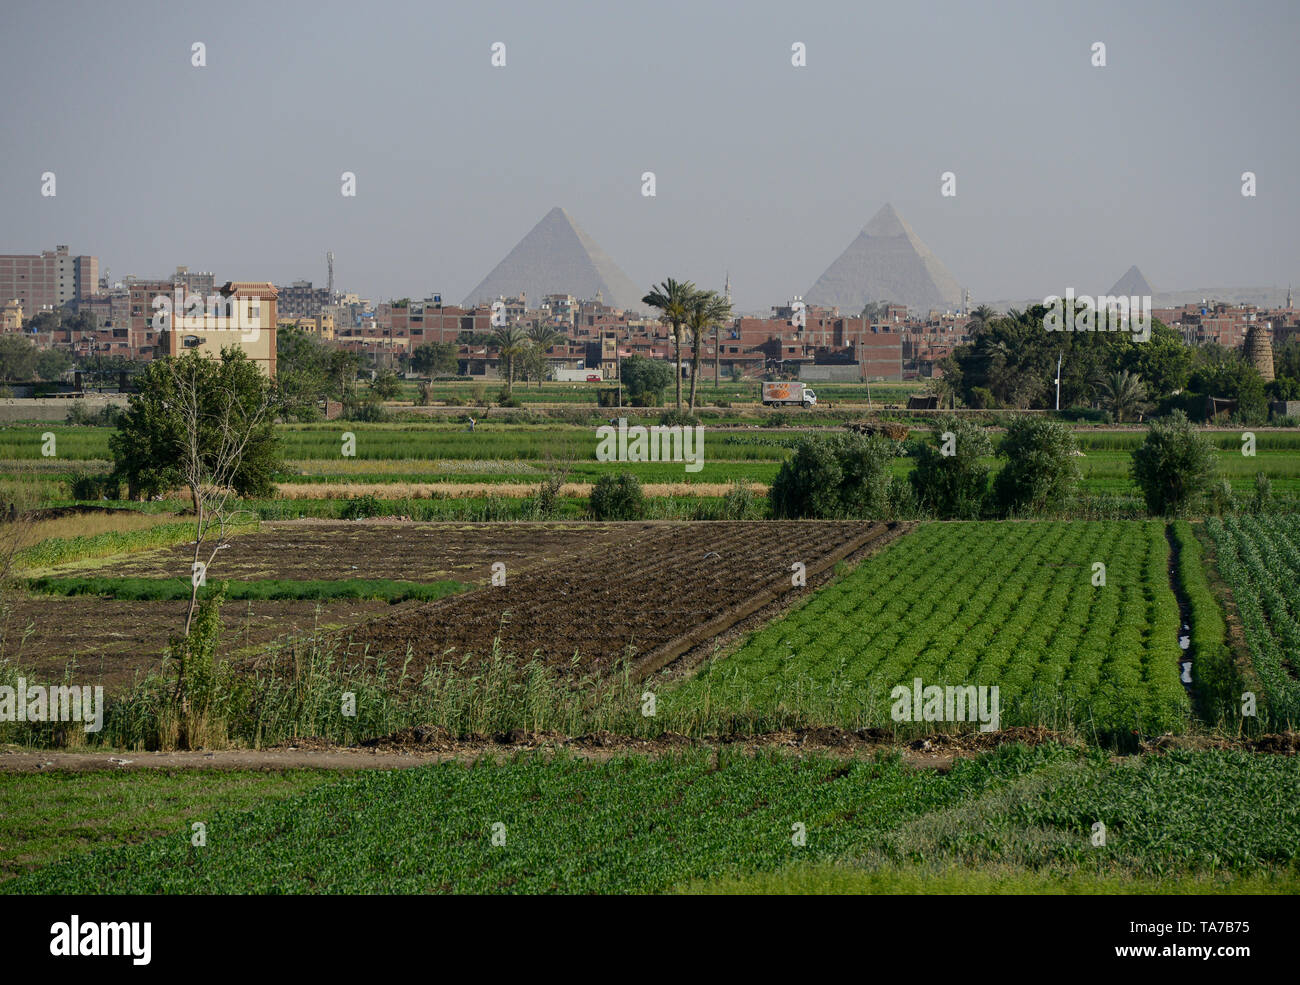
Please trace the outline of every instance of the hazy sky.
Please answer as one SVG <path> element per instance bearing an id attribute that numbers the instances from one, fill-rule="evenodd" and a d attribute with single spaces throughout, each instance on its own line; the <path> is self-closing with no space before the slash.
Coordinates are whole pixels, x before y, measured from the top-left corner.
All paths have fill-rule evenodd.
<path id="1" fill-rule="evenodd" d="M 508 2 L 116 3 L 5 0 L 0 15 L 0 73 L 5 93 L 0 171 L 0 253 L 30 253 L 59 244 L 99 256 L 112 275 L 163 276 L 180 263 L 230 279 L 325 282 L 325 250 L 336 252 L 337 286 L 380 300 L 437 291 L 458 302 L 552 206 L 562 205 L 640 286 L 672 275 L 719 287 L 729 268 L 738 308 L 758 310 L 804 292 L 888 200 L 978 301 L 1108 287 L 1136 262 L 1157 291 L 1231 285 L 1300 284 L 1299 6 L 1294 2 L 808 2 Z M 940 173 L 956 172 L 957 197 L 940 197 Z M 1241 172 L 1258 174 L 1258 197 L 1241 196 Z M 40 197 L 40 175 L 57 173 L 57 198 Z M 356 172 L 357 197 L 340 195 L 341 172 Z M 657 197 L 641 197 L 641 173 L 656 172 Z M 193 41 L 207 44 L 207 67 L 190 66 Z M 1106 43 L 1107 67 L 1090 66 L 1092 42 Z M 806 44 L 807 67 L 791 66 L 791 43 Z M 506 67 L 491 67 L 491 44 L 506 43 Z"/>

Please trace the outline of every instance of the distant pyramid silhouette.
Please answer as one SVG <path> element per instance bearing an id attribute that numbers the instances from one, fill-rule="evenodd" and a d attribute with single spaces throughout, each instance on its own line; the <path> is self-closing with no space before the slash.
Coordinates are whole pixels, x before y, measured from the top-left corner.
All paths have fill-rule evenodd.
<path id="1" fill-rule="evenodd" d="M 533 228 L 466 298 L 464 306 L 491 301 L 501 296 L 512 297 L 526 291 L 529 306 L 539 306 L 545 294 L 570 294 L 580 299 L 593 299 L 600 293 L 605 303 L 620 308 L 636 308 L 643 293 L 612 260 L 572 219 L 563 208 L 556 207 L 546 214 Z"/>
<path id="2" fill-rule="evenodd" d="M 1135 264 L 1130 268 L 1110 290 L 1107 295 L 1116 296 L 1146 296 L 1156 294 L 1152 288 Z"/>
<path id="3" fill-rule="evenodd" d="M 808 304 L 838 307 L 846 315 L 857 315 L 868 301 L 886 301 L 904 304 L 914 311 L 923 313 L 933 308 L 947 308 L 960 306 L 962 289 L 944 266 L 929 250 L 890 205 L 881 208 L 844 252 L 825 271 L 804 297 Z"/>

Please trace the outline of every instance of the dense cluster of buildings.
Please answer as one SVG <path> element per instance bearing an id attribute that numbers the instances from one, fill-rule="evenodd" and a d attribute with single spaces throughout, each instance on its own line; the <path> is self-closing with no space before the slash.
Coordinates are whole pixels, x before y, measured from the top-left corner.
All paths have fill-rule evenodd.
<path id="1" fill-rule="evenodd" d="M 273 376 L 276 331 L 294 325 L 328 344 L 361 354 L 367 365 L 401 371 L 414 350 L 427 342 L 454 346 L 458 375 L 495 377 L 503 364 L 490 336 L 502 320 L 525 329 L 548 327 L 561 339 L 546 354 L 552 368 L 616 377 L 620 360 L 632 355 L 669 360 L 675 354 L 671 328 L 652 313 L 606 303 L 600 286 L 592 298 L 552 293 L 530 298 L 527 294 L 448 306 L 439 295 L 377 303 L 332 288 L 319 288 L 304 280 L 280 287 L 266 282 L 218 282 L 212 273 L 177 267 L 170 277 L 149 280 L 129 277 L 114 285 L 100 275 L 99 259 L 58 248 L 38 254 L 0 256 L 0 331 L 28 333 L 39 346 L 62 347 L 78 357 L 115 356 L 141 361 L 199 346 L 213 352 L 235 340 L 235 335 L 190 328 L 159 332 L 155 298 L 256 299 L 261 332 L 238 341 Z M 970 338 L 970 315 L 936 308 L 921 312 L 893 303 L 871 318 L 795 298 L 763 317 L 737 317 L 711 331 L 704 346 L 701 371 L 705 378 L 777 374 L 815 381 L 895 380 L 933 374 L 937 363 Z M 1153 310 L 1153 316 L 1180 332 L 1189 344 L 1215 343 L 1241 348 L 1252 327 L 1266 329 L 1276 346 L 1300 335 L 1300 313 L 1292 309 L 1289 294 L 1286 308 L 1269 311 L 1250 306 L 1208 303 Z M 37 318 L 43 312 L 82 317 Z"/>

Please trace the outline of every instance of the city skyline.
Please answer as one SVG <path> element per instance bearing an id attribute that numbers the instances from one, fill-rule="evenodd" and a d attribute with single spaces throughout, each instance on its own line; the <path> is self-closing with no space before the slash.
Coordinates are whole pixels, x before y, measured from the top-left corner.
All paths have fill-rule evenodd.
<path id="1" fill-rule="evenodd" d="M 760 310 L 807 290 L 885 202 L 891 202 L 976 301 L 1033 297 L 1049 288 L 1110 284 L 1131 264 L 1171 291 L 1223 285 L 1285 285 L 1296 279 L 1300 194 L 1287 179 L 1300 150 L 1287 95 L 1300 89 L 1291 43 L 1299 17 L 1289 4 L 1266 2 L 1229 10 L 1212 4 L 1074 5 L 1043 11 L 1028 3 L 995 20 L 955 3 L 876 12 L 834 4 L 754 5 L 743 15 L 723 4 L 621 8 L 495 6 L 430 12 L 416 3 L 383 3 L 385 32 L 358 30 L 356 8 L 338 3 L 265 9 L 236 3 L 217 22 L 178 7 L 15 4 L 8 10 L 0 70 L 12 90 L 26 92 L 5 114 L 16 139 L 0 180 L 7 252 L 35 252 L 63 242 L 102 257 L 114 276 L 156 277 L 180 263 L 237 277 L 324 282 L 324 250 L 336 251 L 339 284 L 377 299 L 428 294 L 461 299 L 551 207 L 566 208 L 640 288 L 672 275 L 718 288 L 729 270 L 738 310 Z M 51 29 L 51 11 L 62 11 L 59 46 L 22 43 Z M 356 198 L 339 194 L 344 171 L 356 175 Z M 1245 171 L 1257 175 L 1256 197 L 1240 194 Z M 57 175 L 57 195 L 39 194 L 44 173 Z M 1106 43 L 1106 65 L 1092 65 L 1094 43 Z M 955 197 L 940 194 L 944 174 L 954 175 Z M 192 44 L 203 43 L 205 65 L 193 66 Z M 643 196 L 645 172 L 654 172 L 655 196 Z M 793 44 L 804 45 L 806 65 L 794 65 Z M 500 42 L 506 64 L 494 67 L 492 45 Z"/>

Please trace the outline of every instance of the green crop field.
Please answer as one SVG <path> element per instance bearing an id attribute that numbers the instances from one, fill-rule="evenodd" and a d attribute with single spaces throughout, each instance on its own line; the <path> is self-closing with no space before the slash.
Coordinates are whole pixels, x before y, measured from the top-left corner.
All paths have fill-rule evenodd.
<path id="1" fill-rule="evenodd" d="M 1300 810 L 1294 800 L 1300 759 L 1220 752 L 1176 753 L 1119 764 L 1049 743 L 1032 749 L 1016 745 L 954 764 L 950 772 L 914 769 L 895 758 L 863 761 L 705 751 L 593 761 L 530 755 L 505 763 L 452 764 L 354 776 L 246 810 L 188 810 L 170 834 L 137 844 L 73 855 L 0 885 L 4 893 L 154 893 L 655 892 L 811 863 L 834 863 L 859 872 L 901 866 L 922 884 L 928 872 L 938 872 L 940 885 L 980 883 L 979 866 L 1001 867 L 1036 889 L 1063 879 L 1108 879 L 1136 890 L 1168 888 L 1168 879 L 1252 877 L 1284 891 L 1297 885 L 1294 847 L 1300 837 Z M 5 802 L 38 778 L 0 777 Z M 191 845 L 191 822 L 206 823 L 206 846 Z M 1098 822 L 1108 829 L 1104 847 L 1091 843 Z"/>
<path id="2" fill-rule="evenodd" d="M 916 530 L 752 636 L 731 657 L 709 664 L 693 679 L 664 696 L 669 710 L 724 708 L 756 720 L 788 714 L 857 726 L 888 726 L 891 722 L 891 689 L 918 679 L 935 686 L 998 685 L 1002 724 L 1043 724 L 1102 732 L 1161 731 L 1184 724 L 1189 702 L 1179 679 L 1179 610 L 1166 573 L 1169 550 L 1162 522 L 1115 522 L 932 523 Z M 1094 564 L 1105 565 L 1105 586 L 1094 585 Z"/>
<path id="3" fill-rule="evenodd" d="M 1265 687 L 1267 700 L 1275 719 L 1292 726 L 1300 720 L 1300 540 L 1300 516 L 1287 516 L 1210 518 L 1205 525 L 1216 547 L 1218 566 L 1231 588 L 1244 627 L 1254 667 Z"/>
<path id="4" fill-rule="evenodd" d="M 29 774 L 0 773 L 0 882 L 54 861 L 100 848 L 139 843 L 162 835 L 221 810 L 229 812 L 261 805 L 337 779 L 337 775 L 324 771 L 117 771 L 80 773 L 58 771 Z"/>

